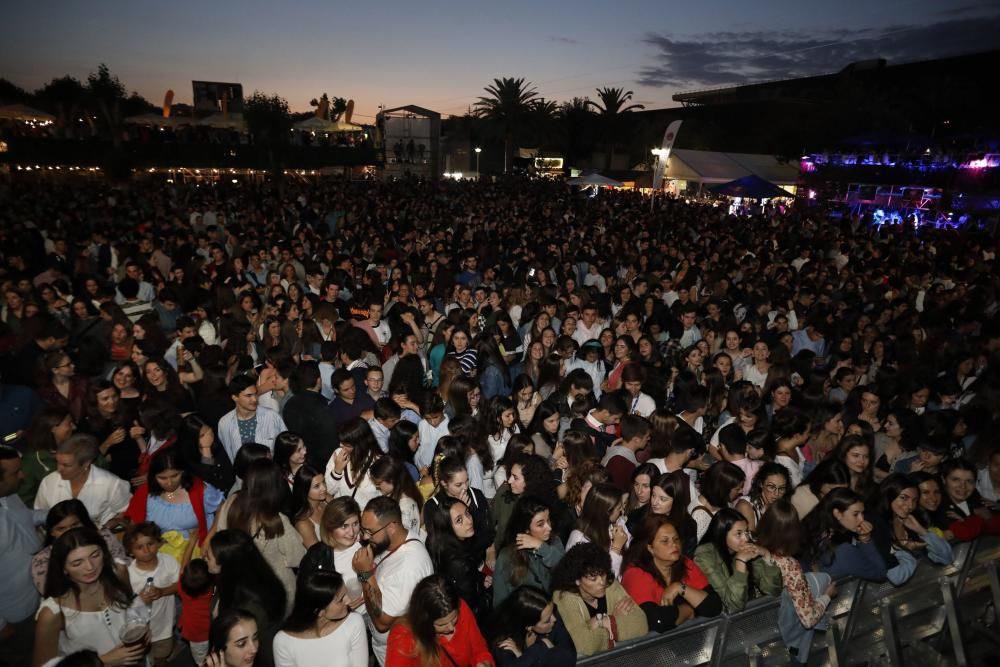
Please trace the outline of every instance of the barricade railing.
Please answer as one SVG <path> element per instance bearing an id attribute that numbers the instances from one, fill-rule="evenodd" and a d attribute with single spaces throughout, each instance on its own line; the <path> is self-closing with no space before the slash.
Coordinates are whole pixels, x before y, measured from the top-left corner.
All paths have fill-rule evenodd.
<path id="1" fill-rule="evenodd" d="M 974 542 L 955 545 L 953 563 L 941 566 L 922 558 L 911 580 L 899 587 L 883 582 L 876 583 L 847 578 L 837 582 L 838 593 L 828 607 L 830 630 L 815 635 L 809 663 L 839 666 L 882 663 L 897 666 L 909 664 L 908 656 L 923 656 L 937 660 L 947 654 L 952 665 L 968 665 L 962 630 L 974 631 L 1000 646 L 1000 640 L 977 619 L 1000 608 L 1000 538 L 982 538 Z M 578 661 L 577 665 L 623 667 L 658 664 L 681 664 L 689 666 L 733 667 L 788 664 L 789 657 L 780 636 L 778 625 L 780 597 L 752 599 L 744 610 L 710 619 L 696 619 L 664 634 L 651 634 Z M 963 602 L 978 594 L 974 610 L 964 608 Z M 964 618 L 971 613 L 979 615 L 974 619 Z"/>

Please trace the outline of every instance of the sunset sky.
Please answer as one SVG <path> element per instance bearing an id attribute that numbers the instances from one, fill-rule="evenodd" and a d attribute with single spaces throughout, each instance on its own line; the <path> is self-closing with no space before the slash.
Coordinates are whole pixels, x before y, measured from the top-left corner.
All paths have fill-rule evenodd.
<path id="1" fill-rule="evenodd" d="M 191 102 L 191 79 L 242 83 L 247 96 L 255 89 L 284 96 L 294 111 L 309 110 L 308 100 L 323 93 L 356 99 L 358 120 L 368 123 L 379 105 L 417 104 L 448 114 L 463 114 L 493 77 L 516 76 L 532 81 L 542 97 L 559 100 L 593 95 L 597 86 L 620 86 L 635 91 L 635 100 L 651 108 L 674 106 L 670 96 L 678 91 L 834 71 L 855 60 L 884 56 L 893 64 L 1000 47 L 1000 2 L 896 1 L 717 2 L 553 0 L 382 2 L 177 0 L 166 2 L 104 0 L 6 3 L 0 23 L 0 75 L 30 91 L 65 73 L 82 79 L 104 61 L 126 86 L 159 105 L 167 88 L 175 90 L 177 102 Z"/>

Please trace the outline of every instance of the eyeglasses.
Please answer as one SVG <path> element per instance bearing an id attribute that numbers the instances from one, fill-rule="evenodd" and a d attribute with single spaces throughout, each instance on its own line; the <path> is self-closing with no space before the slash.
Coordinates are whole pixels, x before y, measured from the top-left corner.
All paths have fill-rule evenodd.
<path id="1" fill-rule="evenodd" d="M 385 525 L 378 529 L 374 531 L 372 531 L 366 528 L 362 527 L 359 534 L 367 539 L 370 539 L 387 528 L 387 527 L 393 523 L 392 520 Z"/>
<path id="2" fill-rule="evenodd" d="M 773 484 L 765 484 L 764 489 L 771 493 L 780 493 L 784 494 L 787 490 L 787 486 L 777 486 Z"/>

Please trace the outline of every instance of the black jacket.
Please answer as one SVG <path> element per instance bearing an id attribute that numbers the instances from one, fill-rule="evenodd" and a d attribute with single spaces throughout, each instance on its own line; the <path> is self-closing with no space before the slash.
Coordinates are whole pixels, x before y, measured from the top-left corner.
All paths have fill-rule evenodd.
<path id="1" fill-rule="evenodd" d="M 326 399 L 318 392 L 306 391 L 293 395 L 285 405 L 282 415 L 288 429 L 302 437 L 307 450 L 307 462 L 317 471 L 324 471 L 329 460 L 339 443 L 339 433 L 334 414 L 328 407 Z"/>

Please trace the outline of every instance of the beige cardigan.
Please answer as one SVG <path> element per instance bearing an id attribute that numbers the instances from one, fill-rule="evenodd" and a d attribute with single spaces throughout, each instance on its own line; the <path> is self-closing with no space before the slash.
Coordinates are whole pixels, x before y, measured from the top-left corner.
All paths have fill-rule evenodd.
<path id="1" fill-rule="evenodd" d="M 581 596 L 577 592 L 555 591 L 553 598 L 562 619 L 575 644 L 578 655 L 583 658 L 609 649 L 609 638 L 607 630 L 601 627 L 592 630 L 589 626 L 591 617 Z M 649 632 L 646 617 L 642 609 L 637 605 L 627 614 L 614 615 L 613 611 L 618 602 L 629 596 L 619 581 L 615 581 L 607 588 L 606 595 L 608 609 L 616 625 L 618 634 L 617 641 L 621 641 L 639 638 Z"/>

